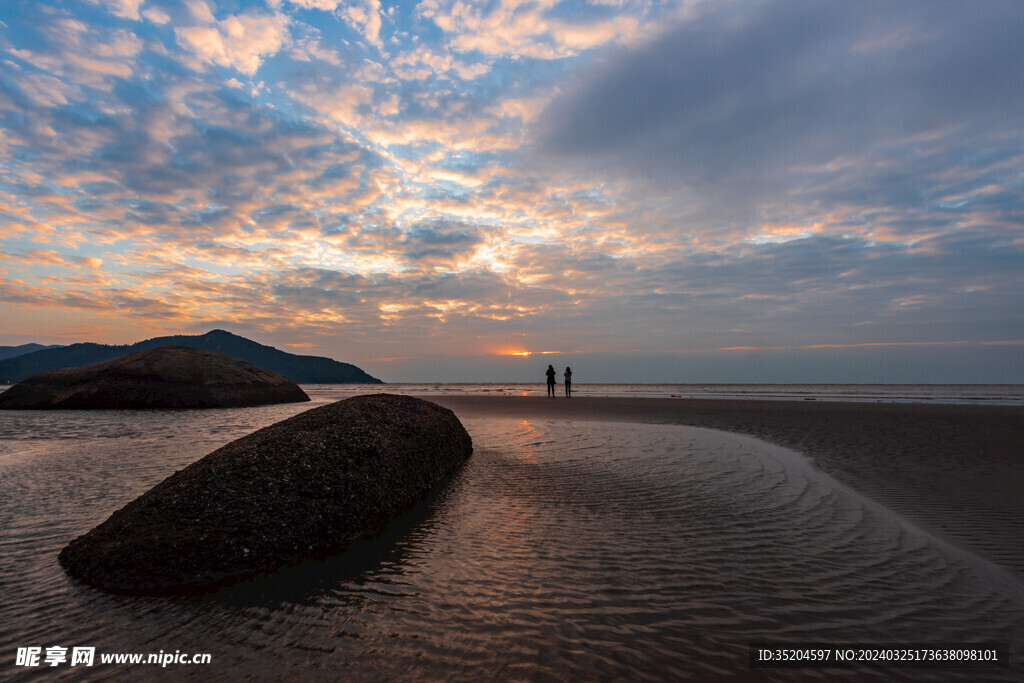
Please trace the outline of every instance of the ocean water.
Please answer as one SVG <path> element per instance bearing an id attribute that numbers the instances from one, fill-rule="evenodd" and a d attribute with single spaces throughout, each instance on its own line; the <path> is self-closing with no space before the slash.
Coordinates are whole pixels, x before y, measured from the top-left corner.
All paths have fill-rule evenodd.
<path id="1" fill-rule="evenodd" d="M 833 384 L 590 384 L 574 381 L 573 394 L 580 396 L 779 400 L 806 400 L 829 401 L 1012 405 L 1024 405 L 1024 385 L 965 385 Z M 524 396 L 545 396 L 547 387 L 543 384 L 515 383 L 442 384 L 343 385 L 314 385 L 306 387 L 307 393 L 322 391 L 335 395 L 353 395 L 384 390 L 388 392 L 428 396 L 460 394 Z"/>
<path id="2" fill-rule="evenodd" d="M 747 647 L 756 642 L 877 643 L 1006 642 L 1019 659 L 1024 639 L 1024 584 L 974 555 L 946 544 L 813 468 L 801 455 L 742 436 L 683 426 L 482 419 L 464 420 L 474 440 L 474 456 L 437 495 L 401 519 L 381 538 L 351 550 L 200 595 L 140 598 L 105 594 L 67 579 L 56 560 L 60 548 L 169 475 L 228 441 L 311 407 L 309 403 L 242 409 L 195 411 L 2 411 L 0 419 L 0 677 L 212 679 L 497 680 L 651 680 L 743 676 L 833 679 L 842 669 L 749 669 Z M 15 666 L 18 647 L 95 647 L 98 653 L 210 653 L 210 665 Z M 858 677 L 927 680 L 1021 680 L 1015 661 L 1010 669 L 860 669 Z M 316 405 L 339 397 L 325 386 L 310 392 Z"/>
<path id="3" fill-rule="evenodd" d="M 997 385 L 939 384 L 645 384 L 617 384 L 574 382 L 573 387 L 574 396 L 620 397 L 831 401 L 1011 405 L 1024 405 L 1024 385 L 1014 384 Z M 336 400 L 355 395 L 385 391 L 392 393 L 422 396 L 441 395 L 546 396 L 546 386 L 541 383 L 397 383 L 382 385 L 306 385 L 302 386 L 310 396 L 332 397 Z M 0 385 L 0 393 L 10 386 Z"/>

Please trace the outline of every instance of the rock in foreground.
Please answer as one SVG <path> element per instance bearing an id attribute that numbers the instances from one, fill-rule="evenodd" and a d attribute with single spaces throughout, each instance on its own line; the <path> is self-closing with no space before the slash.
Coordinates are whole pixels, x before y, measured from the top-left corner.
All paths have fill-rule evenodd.
<path id="1" fill-rule="evenodd" d="M 472 454 L 470 435 L 451 411 L 424 400 L 402 396 L 381 394 L 356 397 L 310 410 L 229 443 L 167 479 L 64 548 L 58 559 L 68 573 L 92 585 L 116 591 L 146 593 L 217 584 L 236 577 L 271 571 L 379 534 L 387 524 L 424 498 Z"/>
<path id="2" fill-rule="evenodd" d="M 0 409 L 182 408 L 237 407 L 311 400 L 300 387 L 284 377 L 246 361 L 213 351 L 177 346 L 163 346 L 91 365 L 48 371 L 23 380 L 0 395 Z"/>

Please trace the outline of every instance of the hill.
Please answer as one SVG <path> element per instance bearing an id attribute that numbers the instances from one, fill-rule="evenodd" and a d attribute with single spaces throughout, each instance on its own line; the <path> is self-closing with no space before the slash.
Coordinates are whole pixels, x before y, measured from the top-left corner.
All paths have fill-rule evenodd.
<path id="1" fill-rule="evenodd" d="M 154 338 L 129 345 L 107 345 L 92 343 L 78 343 L 63 347 L 41 350 L 0 361 L 0 383 L 13 384 L 41 372 L 102 362 L 132 353 L 162 346 L 173 345 L 216 351 L 244 360 L 280 374 L 298 384 L 347 383 L 384 384 L 381 380 L 373 377 L 354 365 L 319 356 L 306 356 L 288 353 L 222 330 L 214 330 L 202 335 L 180 335 Z"/>
<path id="2" fill-rule="evenodd" d="M 246 361 L 211 350 L 179 346 L 161 346 L 90 365 L 53 370 L 35 375 L 15 385 L 0 395 L 0 409 L 104 409 L 240 407 L 311 400 L 299 386 L 281 375 Z"/>
<path id="3" fill-rule="evenodd" d="M 43 345 L 35 343 L 30 343 L 17 346 L 0 346 L 0 360 L 3 360 L 30 353 L 41 350 L 60 348 L 60 345 Z"/>

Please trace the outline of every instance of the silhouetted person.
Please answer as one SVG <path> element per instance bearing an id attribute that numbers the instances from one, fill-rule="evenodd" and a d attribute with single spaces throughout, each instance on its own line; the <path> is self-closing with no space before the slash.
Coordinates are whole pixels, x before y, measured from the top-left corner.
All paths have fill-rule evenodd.
<path id="1" fill-rule="evenodd" d="M 570 398 L 571 394 L 571 383 L 572 373 L 571 368 L 567 367 L 564 373 L 564 380 L 565 396 Z"/>
<path id="2" fill-rule="evenodd" d="M 556 372 L 551 364 L 546 371 L 547 381 L 547 394 L 550 398 L 555 396 L 555 380 Z"/>

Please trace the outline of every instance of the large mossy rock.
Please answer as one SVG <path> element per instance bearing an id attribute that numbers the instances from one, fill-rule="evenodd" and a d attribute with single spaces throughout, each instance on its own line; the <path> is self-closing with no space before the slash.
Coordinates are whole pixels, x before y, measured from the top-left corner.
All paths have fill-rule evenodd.
<path id="1" fill-rule="evenodd" d="M 452 411 L 425 400 L 402 396 L 381 394 L 356 397 L 310 410 L 229 443 L 168 478 L 65 547 L 58 558 L 69 574 L 95 586 L 117 591 L 145 593 L 216 584 L 238 577 L 271 571 L 379 534 L 387 524 L 422 500 L 472 454 L 472 442 L 467 432 Z"/>
<path id="2" fill-rule="evenodd" d="M 0 395 L 0 409 L 100 409 L 123 408 L 194 408 L 237 407 L 311 400 L 300 387 L 281 375 L 240 359 L 214 351 L 178 346 L 163 346 L 95 364 L 43 372 L 20 382 Z"/>

